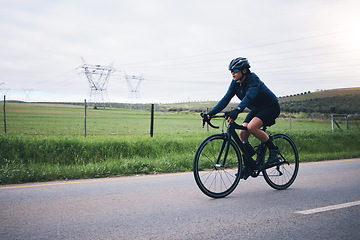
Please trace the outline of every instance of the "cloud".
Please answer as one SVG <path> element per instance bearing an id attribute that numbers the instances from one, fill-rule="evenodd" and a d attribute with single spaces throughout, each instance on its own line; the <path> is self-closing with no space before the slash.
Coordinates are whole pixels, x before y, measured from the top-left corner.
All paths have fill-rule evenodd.
<path id="1" fill-rule="evenodd" d="M 5 83 L 1 88 L 10 88 L 9 95 L 20 96 L 23 88 L 33 88 L 33 98 L 51 101 L 51 96 L 57 99 L 84 99 L 89 86 L 87 79 L 78 67 L 82 64 L 81 56 L 90 64 L 108 65 L 114 61 L 114 67 L 118 70 L 110 79 L 108 90 L 111 99 L 118 101 L 125 101 L 129 93 L 124 74 L 145 76 L 139 91 L 143 100 L 174 101 L 193 99 L 220 99 L 225 92 L 231 79 L 227 69 L 228 62 L 234 57 L 247 56 L 252 64 L 252 68 L 277 95 L 284 95 L 312 90 L 354 86 L 358 86 L 359 49 L 355 41 L 349 41 L 357 35 L 348 35 L 343 32 L 355 32 L 354 22 L 358 22 L 359 2 L 348 0 L 339 2 L 335 1 L 257 1 L 247 2 L 231 0 L 223 1 L 170 1 L 160 0 L 148 1 L 144 0 L 100 1 L 69 0 L 49 1 L 42 0 L 20 1 L 12 1 L 4 0 L 0 12 L 0 70 Z"/>

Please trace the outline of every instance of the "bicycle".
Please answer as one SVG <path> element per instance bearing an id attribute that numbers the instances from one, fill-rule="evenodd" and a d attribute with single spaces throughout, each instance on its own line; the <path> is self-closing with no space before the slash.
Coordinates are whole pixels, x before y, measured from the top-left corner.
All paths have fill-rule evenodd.
<path id="1" fill-rule="evenodd" d="M 277 161 L 270 163 L 264 159 L 268 159 L 268 150 L 263 142 L 253 148 L 246 145 L 241 141 L 235 130 L 238 129 L 247 130 L 247 128 L 234 122 L 228 124 L 226 133 L 223 126 L 226 124 L 227 114 L 225 114 L 212 116 L 212 118 L 224 118 L 222 133 L 209 136 L 200 144 L 195 154 L 193 166 L 193 171 L 196 183 L 202 192 L 208 196 L 214 198 L 222 198 L 228 196 L 237 186 L 240 180 L 243 158 L 251 160 L 256 156 L 256 164 L 258 167 L 252 172 L 251 176 L 255 178 L 262 175 L 267 183 L 274 189 L 281 190 L 288 188 L 295 180 L 299 169 L 299 156 L 296 146 L 290 137 L 282 133 L 279 133 L 269 136 L 280 151 Z M 266 132 L 267 128 L 275 124 L 274 122 L 261 128 Z M 214 128 L 219 128 L 219 126 L 214 126 L 208 119 L 207 123 Z"/>

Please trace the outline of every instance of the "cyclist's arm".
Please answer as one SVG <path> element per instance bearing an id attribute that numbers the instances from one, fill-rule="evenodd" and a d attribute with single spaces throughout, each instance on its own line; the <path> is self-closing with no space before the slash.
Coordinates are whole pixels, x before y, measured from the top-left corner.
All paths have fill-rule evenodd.
<path id="1" fill-rule="evenodd" d="M 259 79 L 255 78 L 249 78 L 248 81 L 249 87 L 246 92 L 245 96 L 237 107 L 243 110 L 247 107 L 249 107 L 256 97 L 258 95 L 261 83 Z"/>
<path id="2" fill-rule="evenodd" d="M 214 115 L 215 115 L 220 112 L 229 104 L 230 100 L 234 97 L 235 93 L 234 87 L 235 81 L 232 81 L 226 94 L 225 95 L 217 104 L 208 114 L 210 117 Z"/>

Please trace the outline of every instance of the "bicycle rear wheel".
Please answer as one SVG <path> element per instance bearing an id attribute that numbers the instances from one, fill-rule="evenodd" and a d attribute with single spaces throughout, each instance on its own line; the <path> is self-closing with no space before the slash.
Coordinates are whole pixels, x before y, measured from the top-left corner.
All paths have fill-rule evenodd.
<path id="1" fill-rule="evenodd" d="M 225 134 L 217 134 L 208 137 L 200 144 L 196 152 L 194 159 L 193 171 L 195 180 L 201 191 L 208 196 L 214 198 L 221 198 L 227 196 L 235 189 L 238 184 L 240 179 L 241 161 L 241 155 L 239 150 L 233 140 L 229 139 Z M 225 150 L 227 143 L 230 140 L 230 144 L 229 149 L 224 166 L 222 165 L 225 154 Z"/>
<path id="2" fill-rule="evenodd" d="M 299 157 L 297 149 L 294 143 L 291 138 L 284 134 L 278 134 L 272 135 L 274 144 L 279 147 L 280 151 L 279 158 L 279 163 L 275 166 L 263 170 L 263 175 L 267 183 L 272 187 L 276 189 L 281 190 L 288 188 L 294 181 L 297 175 L 299 167 Z M 269 152 L 267 148 L 265 156 L 265 159 L 268 159 L 268 154 Z"/>

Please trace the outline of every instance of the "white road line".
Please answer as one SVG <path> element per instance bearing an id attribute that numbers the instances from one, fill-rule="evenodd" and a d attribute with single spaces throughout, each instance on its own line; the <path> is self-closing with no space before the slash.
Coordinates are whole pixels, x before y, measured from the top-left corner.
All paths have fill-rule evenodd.
<path id="1" fill-rule="evenodd" d="M 298 211 L 294 213 L 303 214 L 310 214 L 322 212 L 327 211 L 344 208 L 353 206 L 360 205 L 360 201 L 353 201 L 355 202 L 350 202 L 341 204 L 328 206 L 324 207 L 311 209 L 302 211 Z"/>

